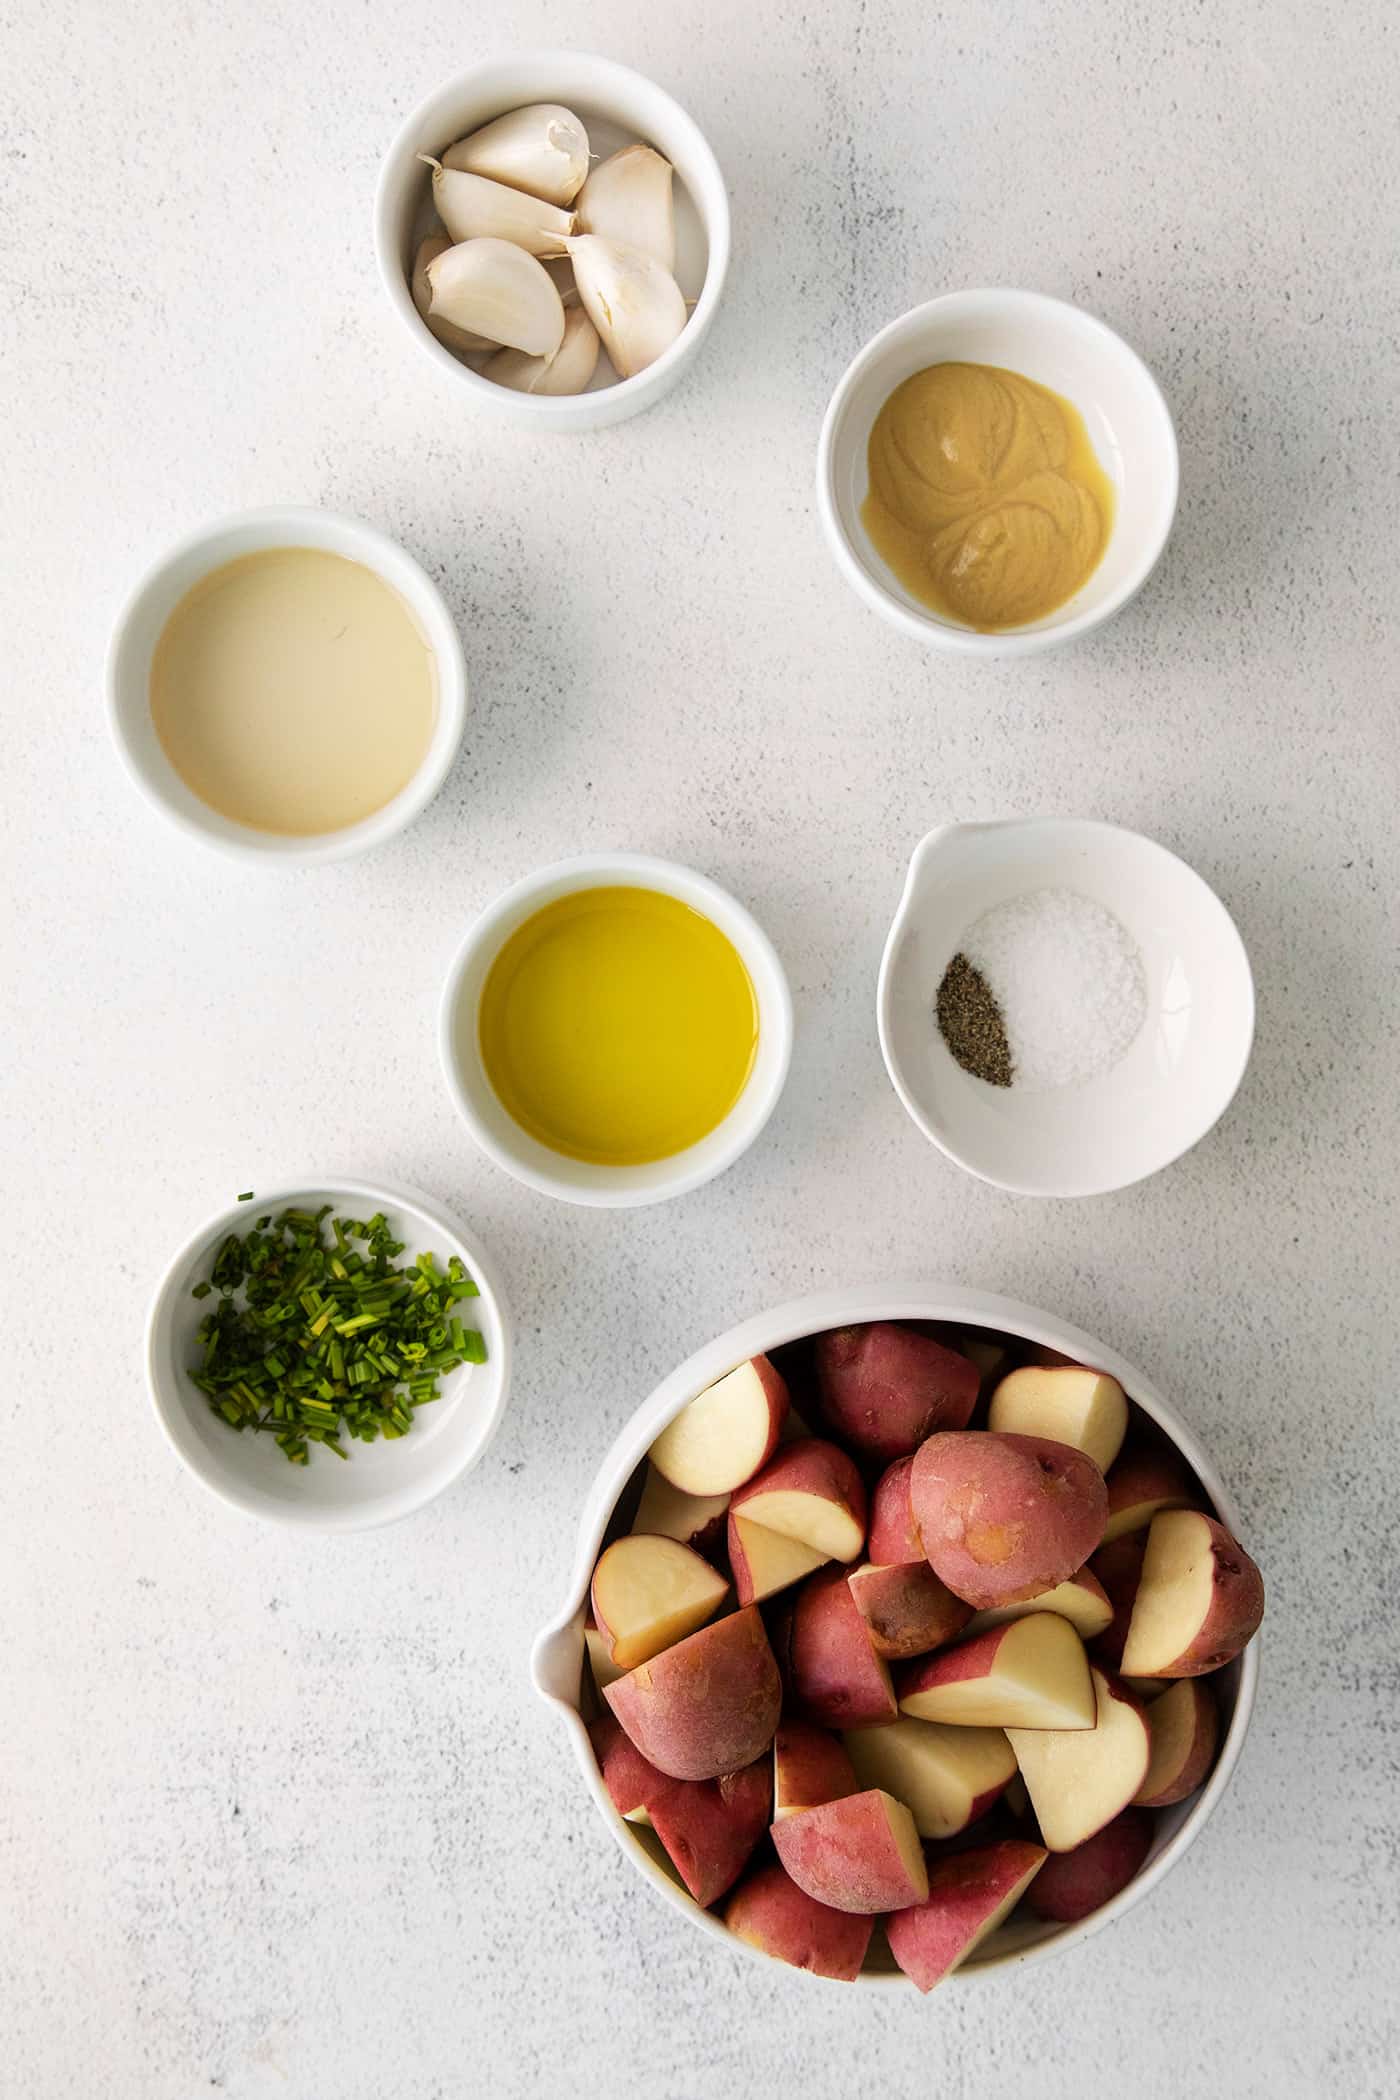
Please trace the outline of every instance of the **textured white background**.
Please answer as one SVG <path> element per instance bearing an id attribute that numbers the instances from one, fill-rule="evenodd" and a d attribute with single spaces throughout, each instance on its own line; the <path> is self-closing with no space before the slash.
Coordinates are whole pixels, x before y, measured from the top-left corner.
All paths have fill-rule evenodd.
<path id="1" fill-rule="evenodd" d="M 1400 51 L 1390 8 L 1071 0 L 491 5 L 15 0 L 4 10 L 0 331 L 4 412 L 5 1322 L 0 1408 L 0 2088 L 5 2100 L 447 2100 L 447 2096 L 936 2093 L 944 2100 L 1077 2100 L 1088 2088 L 1160 2096 L 1385 2096 L 1397 2092 L 1396 1057 L 1397 109 Z M 1055 1307 L 1148 1365 L 1219 1457 L 1271 1585 L 1261 1706 L 1237 1782 L 1199 1847 L 1149 1904 L 1085 1951 L 1029 1975 L 891 2005 L 716 1953 L 647 1895 L 582 1796 L 560 1735 L 526 1687 L 528 1638 L 562 1593 L 580 1497 L 609 1438 L 666 1368 L 734 1318 L 804 1288 L 919 1270 Z M 1236 914 L 1259 976 L 1259 1045 L 1236 1109 L 1197 1153 L 1142 1189 L 1076 1206 L 1013 1200 L 965 1179 L 916 1136 L 882 1075 L 872 1020 L 875 965 L 908 850 L 931 821 L 1038 810 L 1103 816 L 1148 830 L 1195 863 Z M 730 295 L 696 373 L 653 415 L 597 437 L 538 441 L 475 421 L 402 336 L 375 282 L 368 225 L 377 161 L 409 106 L 478 54 L 556 40 L 613 53 L 677 92 L 712 138 L 735 199 Z M 850 355 L 877 326 L 939 289 L 1021 284 L 1084 302 L 1122 330 L 1158 372 L 1179 423 L 1184 485 L 1175 539 L 1142 600 L 1087 646 L 1034 663 L 977 669 L 923 655 L 855 605 L 819 543 L 809 490 L 820 410 Z M 312 1544 L 232 1519 L 179 1470 L 152 1427 L 138 1364 L 149 1286 L 173 1245 L 216 1201 L 309 1163 L 419 1181 L 458 1208 L 496 1252 L 518 1313 L 519 1387 L 490 1462 L 428 1514 L 382 1535 Z M 450 784 L 406 839 L 359 865 L 259 879 L 158 827 L 118 775 L 100 713 L 100 655 L 121 593 L 166 542 L 212 513 L 280 499 L 344 507 L 399 535 L 441 582 L 461 620 L 476 708 Z M 550 1206 L 480 1161 L 450 1112 L 433 1059 L 434 995 L 463 924 L 501 885 L 549 857 L 612 842 L 693 861 L 751 902 L 789 963 L 800 1026 L 791 1086 L 764 1139 L 725 1180 L 663 1212 L 606 1215 Z"/>

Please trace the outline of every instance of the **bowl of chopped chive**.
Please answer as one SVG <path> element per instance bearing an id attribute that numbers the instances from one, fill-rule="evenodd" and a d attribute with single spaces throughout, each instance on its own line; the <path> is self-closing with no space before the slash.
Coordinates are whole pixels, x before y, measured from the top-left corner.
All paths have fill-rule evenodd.
<path id="1" fill-rule="evenodd" d="M 157 1419 L 176 1456 L 224 1503 L 257 1517 L 311 1529 L 347 1531 L 384 1524 L 424 1506 L 481 1459 L 500 1421 L 509 1389 L 510 1344 L 501 1292 L 483 1250 L 444 1209 L 418 1191 L 392 1190 L 353 1180 L 245 1192 L 193 1234 L 170 1263 L 153 1299 L 146 1336 L 147 1377 Z"/>

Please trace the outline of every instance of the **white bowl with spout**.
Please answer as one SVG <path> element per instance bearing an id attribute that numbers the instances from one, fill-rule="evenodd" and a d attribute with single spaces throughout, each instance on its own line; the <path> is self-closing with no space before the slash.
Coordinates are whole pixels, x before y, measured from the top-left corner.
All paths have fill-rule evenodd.
<path id="1" fill-rule="evenodd" d="M 878 1033 L 889 1077 L 915 1125 L 951 1159 L 983 1180 L 1018 1194 L 1071 1197 L 1116 1191 L 1159 1171 L 1200 1141 L 1224 1113 L 1243 1078 L 1252 1046 L 1255 1006 L 1249 959 L 1229 913 L 1201 877 L 1167 849 L 1130 829 L 1080 819 L 1036 818 L 938 827 L 916 846 L 882 959 L 877 992 Z M 1137 1036 L 1116 1064 L 1092 1079 L 1046 1091 L 993 1086 L 958 1066 L 939 1033 L 934 1007 L 941 978 L 969 928 L 991 908 L 1021 894 L 1044 889 L 1072 890 L 1110 911 L 1137 945 L 1146 979 L 1146 1015 Z"/>
<path id="2" fill-rule="evenodd" d="M 1175 1409 L 1133 1365 L 1095 1338 L 1056 1317 L 1000 1296 L 926 1283 L 823 1292 L 753 1316 L 706 1345 L 666 1377 L 626 1425 L 601 1463 L 581 1513 L 573 1569 L 566 1598 L 534 1644 L 530 1668 L 536 1689 L 561 1721 L 586 1792 L 615 1841 L 651 1889 L 714 1944 L 748 1962 L 767 1963 L 772 1958 L 729 1933 L 721 1919 L 692 1901 L 652 1838 L 616 1813 L 599 1772 L 586 1725 L 592 1680 L 585 1668 L 584 1624 L 592 1571 L 604 1539 L 616 1528 L 626 1529 L 629 1494 L 656 1436 L 691 1399 L 738 1363 L 834 1327 L 873 1321 L 936 1321 L 989 1330 L 1054 1350 L 1116 1376 L 1137 1407 L 1165 1433 L 1194 1472 L 1209 1503 L 1232 1533 L 1240 1530 L 1239 1512 L 1204 1448 Z M 1198 1838 L 1229 1784 L 1244 1745 L 1257 1688 L 1258 1641 L 1210 1679 L 1219 1700 L 1222 1730 L 1217 1760 L 1202 1790 L 1157 1815 L 1151 1851 L 1135 1879 L 1109 1902 L 1077 1924 L 1060 1925 L 1018 1917 L 991 1937 L 950 1980 L 955 1986 L 974 1984 L 1018 1965 L 1041 1962 L 1081 1944 L 1152 1894 Z M 878 1937 L 855 1988 L 908 1995 L 914 1987 L 898 1973 Z"/>

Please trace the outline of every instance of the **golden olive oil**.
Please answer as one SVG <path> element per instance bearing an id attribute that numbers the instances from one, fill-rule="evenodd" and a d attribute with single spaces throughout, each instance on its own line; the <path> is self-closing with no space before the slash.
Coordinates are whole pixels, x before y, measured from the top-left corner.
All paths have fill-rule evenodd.
<path id="1" fill-rule="evenodd" d="M 671 1156 L 707 1136 L 733 1108 L 752 1070 L 758 1035 L 757 1004 L 748 972 L 733 945 L 708 918 L 672 896 L 640 887 L 608 886 L 567 894 L 536 912 L 507 939 L 488 971 L 478 1010 L 479 1045 L 486 1074 L 502 1105 L 522 1128 L 553 1151 L 592 1164 L 631 1167 Z"/>

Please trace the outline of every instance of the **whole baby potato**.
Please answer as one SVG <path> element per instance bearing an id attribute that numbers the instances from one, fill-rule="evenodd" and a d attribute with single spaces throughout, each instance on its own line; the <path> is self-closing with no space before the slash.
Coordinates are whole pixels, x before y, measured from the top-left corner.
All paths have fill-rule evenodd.
<path id="1" fill-rule="evenodd" d="M 914 1522 L 930 1565 L 951 1592 L 980 1611 L 1023 1600 L 1064 1582 L 1080 1568 L 1102 1540 L 1107 1514 L 1107 1491 L 1100 1469 L 1083 1452 L 1048 1439 L 987 1431 L 934 1434 L 916 1452 L 909 1481 Z"/>
<path id="2" fill-rule="evenodd" d="M 980 1395 L 978 1369 L 964 1357 L 927 1335 L 888 1321 L 835 1329 L 816 1338 L 815 1360 L 824 1416 L 833 1433 L 860 1457 L 883 1464 L 910 1454 L 934 1431 L 964 1428 Z"/>

